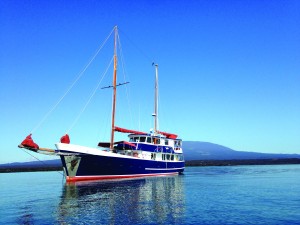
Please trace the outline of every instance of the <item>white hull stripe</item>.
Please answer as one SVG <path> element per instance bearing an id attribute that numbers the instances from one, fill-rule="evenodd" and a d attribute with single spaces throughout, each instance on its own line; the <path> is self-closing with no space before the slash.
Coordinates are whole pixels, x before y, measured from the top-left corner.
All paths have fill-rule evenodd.
<path id="1" fill-rule="evenodd" d="M 73 177 L 67 176 L 67 178 L 66 178 L 68 182 L 78 181 L 93 180 L 98 180 L 115 179 L 121 179 L 128 178 L 143 177 L 160 176 L 177 175 L 178 175 L 178 172 L 171 172 L 167 173 L 160 173 L 146 174 L 142 174 L 124 175 L 110 175 L 92 176 L 75 176 Z"/>
<path id="2" fill-rule="evenodd" d="M 180 168 L 145 168 L 145 170 L 178 170 L 186 168 L 184 167 Z"/>

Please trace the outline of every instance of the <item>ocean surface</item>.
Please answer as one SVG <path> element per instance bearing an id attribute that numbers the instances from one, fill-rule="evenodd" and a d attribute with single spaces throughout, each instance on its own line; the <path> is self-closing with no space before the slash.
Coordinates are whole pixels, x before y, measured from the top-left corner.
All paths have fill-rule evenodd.
<path id="1" fill-rule="evenodd" d="M 300 165 L 275 165 L 267 166 L 258 166 L 205 167 L 187 167 L 184 175 L 164 177 L 113 181 L 89 182 L 66 184 L 61 172 L 0 173 L 0 224 L 300 224 Z"/>

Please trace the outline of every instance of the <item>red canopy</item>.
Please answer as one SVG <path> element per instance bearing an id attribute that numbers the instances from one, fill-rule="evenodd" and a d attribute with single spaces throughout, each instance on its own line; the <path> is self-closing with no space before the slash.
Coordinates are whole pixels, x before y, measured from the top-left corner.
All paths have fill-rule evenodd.
<path id="1" fill-rule="evenodd" d="M 68 134 L 65 134 L 65 135 L 61 137 L 60 142 L 63 143 L 70 144 L 70 139 Z"/>
<path id="2" fill-rule="evenodd" d="M 118 132 L 126 133 L 137 134 L 147 134 L 147 133 L 139 131 L 131 130 L 123 128 L 117 127 L 115 126 L 114 130 Z"/>
<path id="3" fill-rule="evenodd" d="M 21 145 L 23 145 L 25 147 L 35 149 L 39 149 L 39 146 L 35 143 L 34 142 L 32 138 L 31 137 L 32 134 L 28 135 L 22 142 Z"/>
<path id="4" fill-rule="evenodd" d="M 115 126 L 115 129 L 114 130 L 118 132 L 126 133 L 137 134 L 147 134 L 147 133 L 139 131 L 131 130 L 123 128 L 122 128 Z M 172 139 L 176 139 L 178 136 L 178 135 L 170 133 L 160 131 L 156 131 L 159 133 L 167 137 L 168 138 Z"/>
<path id="5" fill-rule="evenodd" d="M 176 139 L 178 136 L 178 135 L 170 133 L 159 131 L 157 132 L 167 137 L 168 138 L 172 139 Z"/>

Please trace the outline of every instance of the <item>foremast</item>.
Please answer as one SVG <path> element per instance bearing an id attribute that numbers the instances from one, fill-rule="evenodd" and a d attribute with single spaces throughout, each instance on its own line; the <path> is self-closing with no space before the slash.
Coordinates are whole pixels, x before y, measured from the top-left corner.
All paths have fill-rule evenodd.
<path id="1" fill-rule="evenodd" d="M 117 71 L 117 42 L 118 30 L 116 25 L 114 28 L 114 62 L 113 79 L 113 93 L 112 110 L 112 114 L 111 131 L 111 137 L 110 146 L 110 150 L 113 151 L 114 139 L 114 134 L 115 120 L 116 102 L 116 95 Z"/>

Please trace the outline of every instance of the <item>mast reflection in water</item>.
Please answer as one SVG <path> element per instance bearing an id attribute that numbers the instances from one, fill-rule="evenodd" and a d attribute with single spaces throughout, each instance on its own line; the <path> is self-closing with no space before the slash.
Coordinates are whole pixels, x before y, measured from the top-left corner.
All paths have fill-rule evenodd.
<path id="1" fill-rule="evenodd" d="M 166 177 L 157 177 L 140 179 L 113 181 L 65 184 L 57 212 L 57 220 L 64 224 L 77 222 L 81 223 L 116 224 L 150 224 L 181 223 L 184 221 L 183 217 L 185 213 L 185 203 L 182 176 L 170 176 Z"/>

